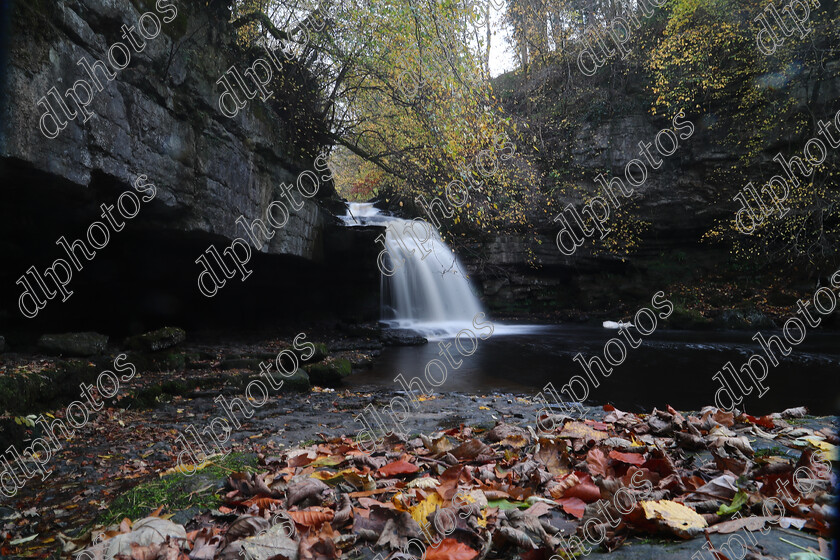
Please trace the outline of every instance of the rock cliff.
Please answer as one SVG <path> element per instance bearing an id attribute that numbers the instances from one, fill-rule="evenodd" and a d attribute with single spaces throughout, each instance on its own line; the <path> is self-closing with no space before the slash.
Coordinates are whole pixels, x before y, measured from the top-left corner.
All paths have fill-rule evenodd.
<path id="1" fill-rule="evenodd" d="M 166 0 L 35 0 L 14 3 L 8 27 L 12 39 L 4 61 L 7 93 L 0 109 L 3 127 L 0 147 L 3 203 L 0 207 L 0 250 L 6 259 L 0 275 L 0 322 L 37 328 L 54 324 L 74 327 L 107 319 L 130 330 L 148 328 L 170 316 L 201 324 L 201 314 L 219 319 L 233 313 L 246 321 L 279 309 L 291 321 L 311 305 L 322 309 L 327 302 L 310 301 L 316 290 L 303 289 L 342 269 L 354 255 L 326 247 L 335 219 L 323 208 L 334 192 L 331 181 L 322 182 L 317 194 L 302 205 L 250 261 L 255 275 L 242 284 L 235 277 L 217 298 L 204 299 L 195 287 L 201 268 L 194 262 L 214 242 L 222 251 L 235 237 L 248 238 L 239 218 L 265 220 L 269 203 L 282 199 L 281 184 L 294 184 L 300 173 L 313 168 L 314 153 L 302 152 L 297 135 L 301 127 L 295 115 L 280 115 L 257 97 L 233 118 L 224 117 L 217 104 L 221 90 L 217 82 L 233 66 L 241 74 L 265 51 L 238 48 L 228 14 L 186 2 Z M 75 293 L 65 304 L 56 298 L 34 319 L 24 321 L 17 307 L 22 288 L 14 284 L 31 265 L 41 271 L 66 254 L 56 243 L 58 238 L 83 239 L 91 222 L 102 221 L 100 204 L 114 205 L 119 194 L 131 189 L 140 175 L 156 187 L 156 194 L 122 230 L 112 231 L 107 245 L 75 275 L 68 288 Z M 71 112 L 78 108 L 64 92 L 83 79 L 91 86 L 90 119 L 70 118 L 55 138 L 48 138 L 57 128 L 49 116 L 42 132 L 46 98 L 61 119 L 60 95 Z M 112 64 L 124 59 L 126 51 L 131 55 L 127 67 L 116 72 Z M 83 101 L 88 93 L 81 85 L 74 90 Z M 84 65 L 90 64 L 98 85 Z M 156 36 L 154 20 L 161 26 Z"/>

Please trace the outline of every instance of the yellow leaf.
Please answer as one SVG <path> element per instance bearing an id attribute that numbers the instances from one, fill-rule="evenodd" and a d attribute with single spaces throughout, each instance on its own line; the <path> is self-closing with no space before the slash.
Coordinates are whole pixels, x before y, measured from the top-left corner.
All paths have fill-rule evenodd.
<path id="1" fill-rule="evenodd" d="M 337 472 L 333 472 L 324 470 L 315 472 L 309 475 L 311 478 L 315 478 L 322 481 L 331 482 L 340 482 L 339 478 L 343 480 L 346 475 L 351 474 L 357 474 L 353 468 L 349 468 Z"/>
<path id="2" fill-rule="evenodd" d="M 682 504 L 669 500 L 661 500 L 659 501 L 643 501 L 641 503 L 646 519 L 658 521 L 674 531 L 676 533 L 682 535 L 689 536 L 697 532 L 701 529 L 707 527 L 707 523 L 703 517 L 690 508 Z"/>
<path id="3" fill-rule="evenodd" d="M 206 460 L 197 465 L 193 464 L 188 464 L 184 465 L 180 464 L 173 467 L 164 471 L 159 474 L 160 477 L 166 476 L 177 473 L 184 474 L 191 474 L 199 470 L 206 468 L 212 462 Z"/>
<path id="4" fill-rule="evenodd" d="M 443 506 L 444 502 L 437 492 L 432 492 L 427 498 L 415 506 L 409 508 L 409 512 L 411 516 L 416 522 L 422 526 L 428 523 L 427 516 L 438 508 Z"/>

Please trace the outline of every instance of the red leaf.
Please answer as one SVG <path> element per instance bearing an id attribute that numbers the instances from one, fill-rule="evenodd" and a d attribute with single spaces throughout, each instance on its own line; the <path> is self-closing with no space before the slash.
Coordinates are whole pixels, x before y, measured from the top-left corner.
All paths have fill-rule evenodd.
<path id="1" fill-rule="evenodd" d="M 587 474 L 577 472 L 575 473 L 579 480 L 581 482 L 565 491 L 564 497 L 577 497 L 587 503 L 595 502 L 601 498 L 600 489 L 592 482 L 591 477 Z"/>
<path id="2" fill-rule="evenodd" d="M 567 498 L 563 498 L 556 500 L 562 507 L 565 512 L 579 519 L 583 518 L 586 504 L 580 498 L 574 497 Z"/>
<path id="3" fill-rule="evenodd" d="M 403 474 L 411 474 L 418 471 L 419 467 L 416 465 L 403 460 L 399 460 L 388 464 L 378 469 L 377 473 L 381 476 L 393 476 Z"/>
<path id="4" fill-rule="evenodd" d="M 629 464 L 640 466 L 645 463 L 646 459 L 641 454 L 637 453 L 626 453 L 620 452 L 616 450 L 610 450 L 609 457 L 618 461 Z"/>
<path id="5" fill-rule="evenodd" d="M 772 419 L 768 416 L 764 416 L 757 418 L 753 416 L 745 414 L 744 417 L 750 422 L 765 428 L 770 429 L 775 428 L 775 425 Z"/>
<path id="6" fill-rule="evenodd" d="M 458 541 L 452 538 L 446 538 L 436 547 L 427 547 L 425 555 L 425 560 L 471 560 L 477 556 L 478 552 Z"/>

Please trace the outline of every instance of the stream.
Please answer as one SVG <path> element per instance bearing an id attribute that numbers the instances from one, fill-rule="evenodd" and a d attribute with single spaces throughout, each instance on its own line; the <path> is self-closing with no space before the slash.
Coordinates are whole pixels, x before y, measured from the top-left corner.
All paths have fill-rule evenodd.
<path id="1" fill-rule="evenodd" d="M 484 311 L 458 260 L 434 228 L 419 220 L 412 221 L 386 215 L 369 203 L 349 203 L 344 221 L 347 226 L 374 225 L 386 226 L 381 263 L 382 322 L 387 326 L 421 333 L 431 341 L 425 346 L 386 347 L 372 368 L 347 379 L 353 388 L 402 389 L 394 380 L 400 373 L 408 380 L 422 376 L 429 361 L 448 362 L 446 380 L 436 389 L 426 381 L 428 387 L 439 392 L 453 391 L 477 394 L 496 390 L 536 394 L 550 381 L 559 390 L 574 375 L 586 376 L 582 367 L 572 359 L 581 352 L 587 361 L 598 355 L 604 361 L 604 343 L 618 335 L 618 330 L 575 325 L 494 324 L 492 337 L 487 326 L 476 328 L 488 319 L 473 320 Z M 606 377 L 596 374 L 599 386 L 590 383 L 586 401 L 597 404 L 610 403 L 624 410 L 641 411 L 670 405 L 678 409 L 693 410 L 715 403 L 715 395 L 722 383 L 712 378 L 730 360 L 737 370 L 754 354 L 765 355 L 750 331 L 685 331 L 657 329 L 635 349 L 627 347 L 627 358 Z M 840 369 L 840 333 L 809 331 L 805 340 L 786 357 L 777 352 L 778 366 L 772 367 L 763 383 L 768 390 L 759 398 L 759 389 L 748 384 L 739 407 L 754 415 L 805 405 L 815 414 L 834 414 L 838 406 L 838 373 Z M 466 328 L 478 336 L 462 338 L 466 353 L 458 351 L 453 337 Z M 451 359 L 445 358 L 441 344 L 450 344 Z M 440 379 L 440 369 L 432 365 L 431 374 Z M 791 395 L 798 395 L 796 402 L 791 401 Z"/>

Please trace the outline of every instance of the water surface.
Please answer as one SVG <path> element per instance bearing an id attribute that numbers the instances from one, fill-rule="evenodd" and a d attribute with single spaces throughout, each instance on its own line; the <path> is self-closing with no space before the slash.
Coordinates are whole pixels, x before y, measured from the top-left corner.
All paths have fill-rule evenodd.
<path id="1" fill-rule="evenodd" d="M 715 394 L 720 384 L 711 378 L 730 360 L 738 369 L 754 352 L 764 355 L 758 344 L 751 340 L 754 332 L 730 331 L 693 331 L 657 330 L 636 349 L 628 349 L 627 359 L 606 378 L 598 376 L 600 387 L 590 386 L 589 401 L 599 404 L 608 402 L 626 410 L 648 410 L 669 404 L 678 409 L 690 410 L 714 403 Z M 519 325 L 497 326 L 494 334 L 485 340 L 478 340 L 478 348 L 472 356 L 461 356 L 454 345 L 449 348 L 454 360 L 463 360 L 457 369 L 447 366 L 447 379 L 437 391 L 480 393 L 497 390 L 534 394 L 550 381 L 559 389 L 571 376 L 583 374 L 582 367 L 572 359 L 578 352 L 589 358 L 595 355 L 604 356 L 604 344 L 619 333 L 615 330 L 569 325 L 537 327 Z M 778 356 L 780 364 L 771 368 L 764 385 L 769 389 L 763 397 L 757 398 L 758 389 L 746 396 L 741 408 L 752 414 L 763 414 L 805 404 L 814 414 L 835 414 L 840 393 L 840 333 L 810 331 L 804 342 L 794 348 L 788 357 Z M 432 359 L 448 362 L 440 353 L 439 343 L 454 343 L 448 338 L 413 347 L 386 347 L 372 369 L 352 376 L 348 381 L 354 386 L 401 388 L 393 380 L 401 372 L 406 378 L 423 377 L 425 365 Z M 465 338 L 463 346 L 469 351 L 469 342 Z M 433 367 L 433 375 L 440 376 L 438 370 Z M 778 333 L 764 332 L 765 337 Z"/>

